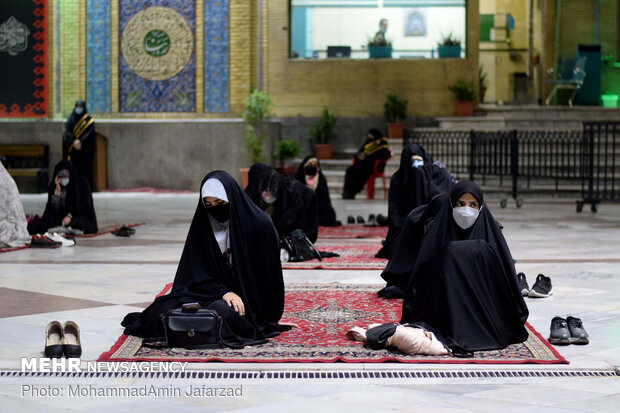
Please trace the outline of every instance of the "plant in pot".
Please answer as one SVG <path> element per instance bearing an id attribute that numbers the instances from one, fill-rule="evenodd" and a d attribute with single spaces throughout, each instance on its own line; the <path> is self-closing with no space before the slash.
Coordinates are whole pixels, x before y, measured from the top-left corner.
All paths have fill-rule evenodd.
<path id="1" fill-rule="evenodd" d="M 296 140 L 292 139 L 285 139 L 277 143 L 274 153 L 274 156 L 278 161 L 279 166 L 276 169 L 279 173 L 292 175 L 296 172 L 296 165 L 286 165 L 286 161 L 300 155 L 300 149 Z"/>
<path id="2" fill-rule="evenodd" d="M 324 108 L 323 112 L 315 124 L 310 128 L 310 140 L 314 143 L 315 153 L 319 159 L 331 159 L 333 151 L 332 146 L 329 142 L 331 138 L 335 137 L 332 131 L 337 122 L 337 117 L 334 115 L 329 113 L 328 108 Z"/>
<path id="3" fill-rule="evenodd" d="M 406 117 L 408 102 L 407 100 L 399 98 L 396 94 L 387 94 L 387 100 L 384 105 L 384 114 L 387 121 L 388 135 L 391 138 L 403 138 L 404 120 Z"/>
<path id="4" fill-rule="evenodd" d="M 245 132 L 245 142 L 249 157 L 252 164 L 260 162 L 262 158 L 263 143 L 267 133 L 263 130 L 261 123 L 268 119 L 271 115 L 271 110 L 273 107 L 273 103 L 267 94 L 264 92 L 254 89 L 245 103 L 245 109 L 242 116 L 246 123 Z M 243 187 L 247 186 L 249 168 L 241 168 Z"/>
<path id="5" fill-rule="evenodd" d="M 472 117 L 475 104 L 475 91 L 473 82 L 459 79 L 448 89 L 454 93 L 456 100 L 455 104 L 457 116 L 466 117 Z"/>
<path id="6" fill-rule="evenodd" d="M 452 32 L 451 32 L 446 35 L 442 35 L 440 42 L 439 41 L 437 50 L 439 58 L 460 58 L 462 48 L 461 47 L 461 40 L 454 36 Z"/>
<path id="7" fill-rule="evenodd" d="M 392 58 L 392 46 L 390 41 L 386 41 L 385 39 L 380 39 L 374 38 L 368 40 L 367 44 L 367 48 L 369 53 L 369 58 Z"/>
<path id="8" fill-rule="evenodd" d="M 483 102 L 486 93 L 487 87 L 487 75 L 484 71 L 482 66 L 479 66 L 478 77 L 478 82 L 480 98 L 480 102 Z"/>

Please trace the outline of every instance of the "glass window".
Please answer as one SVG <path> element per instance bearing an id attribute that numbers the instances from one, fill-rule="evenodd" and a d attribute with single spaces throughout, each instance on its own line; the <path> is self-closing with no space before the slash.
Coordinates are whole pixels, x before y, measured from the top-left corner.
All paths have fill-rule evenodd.
<path id="1" fill-rule="evenodd" d="M 290 57 L 311 59 L 342 58 L 362 59 L 379 57 L 390 58 L 416 58 L 465 57 L 466 33 L 466 0 L 291 0 L 291 42 Z M 448 37 L 453 41 L 448 43 L 454 47 L 438 47 Z"/>

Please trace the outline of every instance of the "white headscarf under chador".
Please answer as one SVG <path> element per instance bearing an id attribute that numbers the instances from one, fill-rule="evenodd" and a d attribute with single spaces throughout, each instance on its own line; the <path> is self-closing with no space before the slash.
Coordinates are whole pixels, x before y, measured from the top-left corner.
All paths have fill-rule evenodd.
<path id="1" fill-rule="evenodd" d="M 229 221 L 219 222 L 208 213 L 207 213 L 214 235 L 220 250 L 223 253 L 230 249 L 229 228 Z M 201 196 L 204 204 L 204 197 L 213 197 L 228 202 L 228 197 L 222 183 L 217 178 L 207 179 L 201 189 Z"/>

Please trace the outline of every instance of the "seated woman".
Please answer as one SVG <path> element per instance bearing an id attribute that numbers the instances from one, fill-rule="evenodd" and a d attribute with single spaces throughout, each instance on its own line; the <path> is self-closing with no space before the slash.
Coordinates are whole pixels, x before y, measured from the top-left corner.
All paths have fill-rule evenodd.
<path id="1" fill-rule="evenodd" d="M 300 164 L 295 174 L 295 178 L 300 182 L 315 192 L 317 196 L 319 221 L 319 226 L 338 226 L 342 223 L 336 220 L 336 213 L 332 206 L 326 179 L 322 172 L 318 158 L 315 156 L 307 156 Z"/>
<path id="2" fill-rule="evenodd" d="M 422 146 L 412 143 L 408 143 L 401 153 L 400 166 L 391 178 L 388 196 L 388 233 L 381 249 L 376 255 L 377 258 L 391 258 L 398 236 L 402 229 L 408 214 L 414 209 L 420 205 L 426 204 L 436 195 L 443 192 L 449 192 L 454 184 L 453 178 L 446 167 L 439 163 L 434 163 Z"/>
<path id="3" fill-rule="evenodd" d="M 345 181 L 342 195 L 343 199 L 354 199 L 356 194 L 361 191 L 372 173 L 374 168 L 374 164 L 376 160 L 386 160 L 391 157 L 391 153 L 389 149 L 387 140 L 379 130 L 373 128 L 368 131 L 366 140 L 355 155 L 352 165 L 348 167 L 345 173 Z"/>
<path id="4" fill-rule="evenodd" d="M 48 199 L 42 218 L 31 221 L 28 225 L 29 234 L 43 234 L 51 228 L 58 227 L 70 228 L 87 234 L 96 233 L 98 229 L 91 190 L 86 178 L 80 175 L 73 164 L 69 161 L 61 161 L 56 166 L 48 190 Z"/>
<path id="5" fill-rule="evenodd" d="M 382 275 L 389 285 L 379 293 L 387 297 L 404 296 L 402 323 L 417 323 L 436 333 L 441 341 L 456 351 L 472 351 L 500 349 L 510 344 L 523 342 L 529 336 L 524 326 L 528 316 L 528 311 L 519 288 L 512 257 L 500 228 L 483 200 L 482 191 L 474 182 L 462 181 L 455 185 L 450 194 L 440 194 L 433 198 L 429 204 L 418 207 L 408 215 L 395 252 Z"/>
<path id="6" fill-rule="evenodd" d="M 189 231 L 170 293 L 158 298 L 141 313 L 129 313 L 122 322 L 126 334 L 149 338 L 164 337 L 161 318 L 166 312 L 187 303 L 198 302 L 202 307 L 216 310 L 223 317 L 222 338 L 228 343 L 234 343 L 241 346 L 265 343 L 270 338 L 291 327 L 278 324 L 284 308 L 284 287 L 279 256 L 279 243 L 277 234 L 269 218 L 253 204 L 233 178 L 225 171 L 213 171 L 203 179 L 200 189 L 200 198 Z"/>
<path id="7" fill-rule="evenodd" d="M 30 244 L 31 238 L 27 230 L 27 223 L 18 189 L 13 179 L 9 174 L 2 163 L 0 161 L 0 192 L 2 195 L 0 198 L 0 248 L 15 248 Z"/>
<path id="8" fill-rule="evenodd" d="M 280 174 L 269 166 L 261 163 L 252 166 L 249 171 L 249 181 L 245 192 L 256 205 L 270 216 L 278 233 L 282 237 L 289 235 L 293 230 L 302 229 L 310 241 L 314 243 L 317 239 L 319 222 L 317 197 L 316 193 L 296 180 L 293 176 Z"/>

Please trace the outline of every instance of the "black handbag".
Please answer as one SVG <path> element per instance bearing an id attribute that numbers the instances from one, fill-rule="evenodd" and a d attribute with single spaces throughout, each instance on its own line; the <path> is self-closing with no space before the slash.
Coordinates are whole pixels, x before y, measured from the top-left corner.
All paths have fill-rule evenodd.
<path id="1" fill-rule="evenodd" d="M 283 237 L 281 241 L 281 247 L 287 250 L 289 254 L 288 262 L 301 262 L 311 260 L 316 258 L 320 261 L 323 261 L 321 255 L 314 246 L 301 229 L 297 229 L 292 231 L 290 235 Z"/>
<path id="2" fill-rule="evenodd" d="M 180 347 L 188 349 L 205 349 L 222 348 L 224 344 L 221 335 L 222 318 L 215 310 L 200 308 L 199 304 L 185 304 L 182 308 L 178 308 L 170 310 L 162 318 L 166 339 L 167 347 Z"/>

